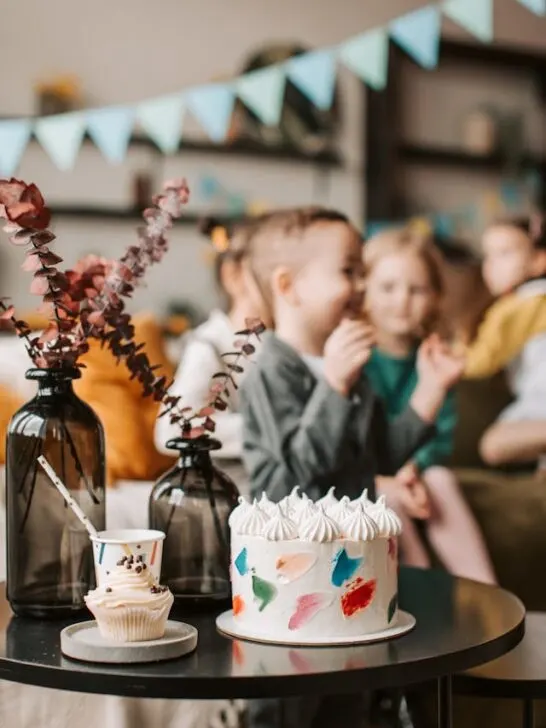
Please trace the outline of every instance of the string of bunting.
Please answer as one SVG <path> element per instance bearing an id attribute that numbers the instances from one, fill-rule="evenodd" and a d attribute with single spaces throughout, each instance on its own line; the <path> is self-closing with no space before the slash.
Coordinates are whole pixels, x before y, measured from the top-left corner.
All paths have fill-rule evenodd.
<path id="1" fill-rule="evenodd" d="M 236 99 L 241 100 L 265 125 L 278 126 L 283 107 L 285 86 L 288 79 L 319 109 L 330 109 L 333 99 L 338 64 L 345 66 L 373 89 L 382 90 L 386 86 L 388 75 L 388 44 L 391 39 L 424 69 L 433 69 L 438 65 L 442 13 L 482 42 L 489 43 L 493 40 L 493 0 L 443 0 L 402 15 L 384 26 L 372 29 L 350 38 L 338 45 L 308 52 L 278 64 L 245 74 L 226 82 L 202 85 L 130 105 L 110 106 L 43 117 L 0 120 L 0 174 L 11 177 L 16 171 L 33 134 L 56 166 L 62 170 L 70 170 L 75 164 L 84 135 L 88 134 L 108 162 L 115 164 L 124 161 L 131 134 L 138 127 L 166 154 L 171 154 L 178 149 L 183 133 L 184 116 L 189 112 L 193 115 L 211 140 L 217 144 L 225 141 Z M 514 0 L 538 16 L 546 17 L 546 0 Z"/>

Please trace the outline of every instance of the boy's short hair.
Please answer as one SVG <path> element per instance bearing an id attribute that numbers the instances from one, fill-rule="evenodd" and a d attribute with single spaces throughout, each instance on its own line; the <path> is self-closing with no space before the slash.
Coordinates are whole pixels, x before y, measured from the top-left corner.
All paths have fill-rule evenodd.
<path id="1" fill-rule="evenodd" d="M 297 247 L 297 238 L 303 238 L 306 232 L 314 226 L 321 223 L 340 223 L 348 226 L 353 229 L 356 235 L 360 235 L 347 216 L 337 210 L 320 206 L 306 206 L 278 210 L 267 213 L 257 218 L 252 226 L 248 242 L 247 253 L 252 271 L 264 293 L 270 298 L 270 277 L 276 267 L 280 265 L 296 263 L 302 258 L 302 249 Z"/>

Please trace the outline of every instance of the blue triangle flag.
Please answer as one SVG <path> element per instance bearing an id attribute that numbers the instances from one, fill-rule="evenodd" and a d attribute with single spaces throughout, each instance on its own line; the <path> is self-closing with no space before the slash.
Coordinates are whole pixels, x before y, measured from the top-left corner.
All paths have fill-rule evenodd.
<path id="1" fill-rule="evenodd" d="M 182 94 L 172 94 L 141 103 L 136 110 L 137 118 L 147 135 L 154 141 L 163 153 L 170 154 L 178 149 L 182 132 L 182 126 L 184 111 L 184 99 Z"/>
<path id="2" fill-rule="evenodd" d="M 393 40 L 417 62 L 424 67 L 430 69 L 436 67 L 438 63 L 441 23 L 440 9 L 436 6 L 430 5 L 406 14 L 392 21 L 389 26 L 390 33 Z"/>
<path id="3" fill-rule="evenodd" d="M 493 39 L 493 0 L 444 0 L 443 5 L 443 11 L 449 18 L 464 28 L 480 40 L 484 42 L 491 42 Z"/>
<path id="4" fill-rule="evenodd" d="M 236 90 L 237 94 L 244 104 L 252 110 L 264 124 L 271 126 L 277 125 L 280 119 L 284 96 L 286 76 L 283 66 L 277 65 L 272 65 L 265 68 L 248 73 L 239 78 L 236 83 Z"/>
<path id="5" fill-rule="evenodd" d="M 348 68 L 374 89 L 379 90 L 385 88 L 387 81 L 388 53 L 388 35 L 385 29 L 379 28 L 362 34 L 351 39 L 342 44 L 339 49 L 339 58 Z"/>
<path id="6" fill-rule="evenodd" d="M 130 107 L 119 107 L 113 106 L 86 112 L 86 123 L 89 134 L 106 159 L 113 163 L 121 163 L 125 157 L 129 140 L 133 127 L 135 110 Z"/>
<path id="7" fill-rule="evenodd" d="M 322 50 L 309 52 L 295 57 L 286 62 L 286 66 L 288 77 L 309 99 L 317 108 L 325 110 L 332 106 L 336 77 L 334 55 L 332 50 Z"/>
<path id="8" fill-rule="evenodd" d="M 187 106 L 198 120 L 211 139 L 217 143 L 222 143 L 225 139 L 229 128 L 234 102 L 234 92 L 229 84 L 210 84 L 205 86 L 192 89 L 187 92 L 186 97 Z"/>
<path id="9" fill-rule="evenodd" d="M 36 121 L 34 131 L 36 137 L 53 162 L 60 170 L 67 171 L 73 167 L 80 148 L 85 129 L 85 118 L 83 114 L 78 112 L 59 115 L 47 116 Z"/>
<path id="10" fill-rule="evenodd" d="M 532 12 L 540 16 L 546 16 L 546 0 L 518 0 L 519 2 Z"/>
<path id="11" fill-rule="evenodd" d="M 29 140 L 32 129 L 31 121 L 27 119 L 0 120 L 0 174 L 10 178 L 16 172 Z"/>

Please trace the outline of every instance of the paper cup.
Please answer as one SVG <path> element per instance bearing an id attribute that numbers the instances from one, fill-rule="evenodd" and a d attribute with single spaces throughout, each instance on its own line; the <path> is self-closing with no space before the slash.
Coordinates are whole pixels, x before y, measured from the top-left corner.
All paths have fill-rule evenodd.
<path id="1" fill-rule="evenodd" d="M 113 570 L 123 556 L 141 556 L 156 581 L 159 582 L 160 578 L 164 533 L 160 531 L 147 529 L 112 529 L 99 532 L 97 537 L 91 537 L 93 544 L 93 552 L 97 585 L 101 585 L 107 581 L 109 572 Z"/>

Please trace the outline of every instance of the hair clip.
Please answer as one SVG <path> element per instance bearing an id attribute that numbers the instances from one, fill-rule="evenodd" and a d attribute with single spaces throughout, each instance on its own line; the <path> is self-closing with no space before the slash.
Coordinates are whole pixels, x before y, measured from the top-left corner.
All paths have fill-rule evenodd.
<path id="1" fill-rule="evenodd" d="M 210 240 L 217 254 L 225 252 L 229 247 L 229 239 L 226 227 L 225 226 L 217 225 L 211 230 L 210 235 Z"/>

